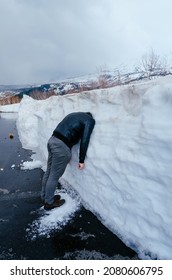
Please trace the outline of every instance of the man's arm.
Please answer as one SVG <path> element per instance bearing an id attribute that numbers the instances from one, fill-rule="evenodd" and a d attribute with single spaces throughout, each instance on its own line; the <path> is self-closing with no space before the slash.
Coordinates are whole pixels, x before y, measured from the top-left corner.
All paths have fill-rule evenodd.
<path id="1" fill-rule="evenodd" d="M 80 148 L 79 161 L 79 169 L 83 169 L 84 167 L 84 162 L 85 158 L 89 143 L 91 134 L 93 130 L 95 124 L 95 120 L 93 118 L 86 122 L 86 123 L 84 127 L 84 129 L 80 144 Z"/>

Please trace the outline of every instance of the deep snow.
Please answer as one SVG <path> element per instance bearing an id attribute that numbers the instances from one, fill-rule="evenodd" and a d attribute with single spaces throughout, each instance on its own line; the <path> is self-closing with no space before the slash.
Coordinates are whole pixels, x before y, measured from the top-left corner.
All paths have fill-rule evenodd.
<path id="1" fill-rule="evenodd" d="M 22 164 L 21 168 L 33 168 L 42 166 L 44 171 L 46 167 L 47 153 L 46 145 L 48 140 L 57 124 L 66 114 L 76 111 L 91 111 L 97 123 L 92 134 L 85 164 L 85 169 L 81 171 L 77 169 L 78 157 L 78 145 L 72 148 L 72 159 L 63 176 L 62 181 L 69 183 L 79 195 L 87 208 L 93 212 L 105 225 L 122 239 L 124 243 L 135 250 L 142 259 L 152 258 L 163 259 L 172 259 L 172 247 L 171 243 L 172 233 L 172 206 L 171 202 L 172 198 L 171 184 L 172 178 L 171 168 L 172 164 L 172 76 L 164 77 L 131 85 L 61 96 L 54 96 L 42 101 L 36 101 L 26 95 L 18 107 L 18 113 L 17 126 L 21 142 L 24 148 L 34 150 L 33 162 Z M 74 208 L 69 211 L 71 201 L 67 198 L 66 210 L 62 206 L 60 215 L 65 216 L 65 211 L 72 213 L 79 205 L 74 203 Z M 10 106 L 1 106 L 1 110 L 8 111 Z M 50 213 L 49 218 L 57 214 Z"/>

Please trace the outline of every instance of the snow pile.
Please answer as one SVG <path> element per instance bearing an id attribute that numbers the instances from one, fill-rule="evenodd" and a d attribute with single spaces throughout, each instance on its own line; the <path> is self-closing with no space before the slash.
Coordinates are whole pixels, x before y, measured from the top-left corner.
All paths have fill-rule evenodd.
<path id="1" fill-rule="evenodd" d="M 85 164 L 85 169 L 81 171 L 77 169 L 78 157 L 78 145 L 72 148 L 72 159 L 65 172 L 63 179 L 70 183 L 79 194 L 87 206 L 104 224 L 121 238 L 125 244 L 137 251 L 140 258 L 172 259 L 172 246 L 171 242 L 172 236 L 172 194 L 171 189 L 172 175 L 171 171 L 172 161 L 172 80 L 170 76 L 151 81 L 134 85 L 117 87 L 113 88 L 63 96 L 55 96 L 43 101 L 36 101 L 29 97 L 25 96 L 20 105 L 17 124 L 20 138 L 24 148 L 31 149 L 36 153 L 32 159 L 41 161 L 45 171 L 47 156 L 47 142 L 57 124 L 69 113 L 76 111 L 91 111 L 96 121 L 95 129 L 92 134 Z"/>
<path id="2" fill-rule="evenodd" d="M 24 170 L 31 170 L 37 168 L 42 168 L 42 162 L 37 160 L 33 160 L 35 161 L 26 161 L 21 164 L 21 169 Z"/>
<path id="3" fill-rule="evenodd" d="M 19 108 L 20 104 L 18 102 L 17 104 L 7 105 L 4 106 L 0 105 L 0 118 L 3 117 L 1 118 L 8 119 L 17 119 L 18 115 L 17 115 Z M 1 114 L 2 113 L 4 114 Z"/>
<path id="4" fill-rule="evenodd" d="M 0 111 L 6 113 L 6 112 L 10 112 L 11 114 L 11 112 L 18 113 L 19 107 L 20 106 L 19 103 L 17 103 L 12 105 L 8 105 L 2 106 L 0 104 Z"/>
<path id="5" fill-rule="evenodd" d="M 77 193 L 68 185 L 64 184 L 63 188 L 59 191 L 57 192 L 61 197 L 61 198 L 65 199 L 65 204 L 59 208 L 54 209 L 50 211 L 45 211 L 43 207 L 43 205 L 38 211 L 38 218 L 30 225 L 29 226 L 26 231 L 27 233 L 27 238 L 33 240 L 39 237 L 44 237 L 48 238 L 53 231 L 54 230 L 61 230 L 70 220 L 73 216 L 80 208 L 81 204 L 81 200 Z"/>

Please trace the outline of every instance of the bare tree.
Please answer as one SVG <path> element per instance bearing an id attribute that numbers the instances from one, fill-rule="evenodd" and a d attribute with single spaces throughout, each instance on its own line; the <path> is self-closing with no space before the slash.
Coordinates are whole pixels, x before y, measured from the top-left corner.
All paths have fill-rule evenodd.
<path id="1" fill-rule="evenodd" d="M 148 72 L 152 72 L 157 69 L 160 68 L 161 64 L 159 56 L 152 50 L 154 49 L 151 49 L 150 53 L 143 55 L 142 60 L 142 67 L 144 71 Z"/>
<path id="2" fill-rule="evenodd" d="M 155 76 L 159 76 L 166 75 L 169 73 L 169 67 L 165 58 L 163 59 L 158 56 L 153 50 L 152 48 L 151 51 L 148 53 L 142 56 L 141 63 L 140 61 L 140 66 L 139 66 L 134 69 L 138 72 L 141 72 L 145 75 L 150 78 Z"/>

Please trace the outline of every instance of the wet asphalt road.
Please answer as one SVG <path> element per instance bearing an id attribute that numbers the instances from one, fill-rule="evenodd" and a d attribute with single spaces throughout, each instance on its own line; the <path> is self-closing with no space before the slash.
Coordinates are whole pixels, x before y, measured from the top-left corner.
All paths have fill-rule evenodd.
<path id="1" fill-rule="evenodd" d="M 40 200 L 40 193 L 43 171 L 40 169 L 21 171 L 20 166 L 22 160 L 26 161 L 30 159 L 32 152 L 22 148 L 18 136 L 16 128 L 15 120 L 9 119 L 4 119 L 0 117 L 0 259 L 10 259 L 17 260 L 26 259 L 31 260 L 72 259 L 74 260 L 79 259 L 137 259 L 136 253 L 125 245 L 122 241 L 106 228 L 100 222 L 93 214 L 82 207 L 63 229 L 53 232 L 49 238 L 45 237 L 36 238 L 35 240 L 29 240 L 26 237 L 26 230 L 31 223 L 37 218 L 36 210 L 41 207 Z M 10 139 L 10 134 L 14 134 L 14 138 Z M 85 238 L 81 234 L 81 230 L 85 233 Z"/>

